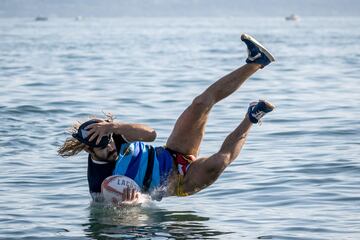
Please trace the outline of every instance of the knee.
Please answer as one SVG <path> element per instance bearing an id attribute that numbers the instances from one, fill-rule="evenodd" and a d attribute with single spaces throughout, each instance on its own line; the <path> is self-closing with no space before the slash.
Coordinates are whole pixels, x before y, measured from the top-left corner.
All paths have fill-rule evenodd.
<path id="1" fill-rule="evenodd" d="M 231 158 L 230 154 L 226 153 L 217 153 L 212 160 L 208 162 L 207 169 L 208 174 L 214 178 L 217 178 L 225 169 L 230 163 Z"/>
<path id="2" fill-rule="evenodd" d="M 206 94 L 201 94 L 194 99 L 192 103 L 192 106 L 196 107 L 197 109 L 208 110 L 213 106 L 214 102 L 214 100 L 209 96 L 204 95 Z"/>
<path id="3" fill-rule="evenodd" d="M 216 181 L 221 174 L 222 174 L 226 167 L 226 161 L 229 157 L 228 154 L 218 153 L 208 158 L 202 158 L 198 159 L 193 163 L 190 166 L 189 170 L 186 175 L 184 181 L 184 187 L 185 191 L 192 194 L 201 190 L 209 186 Z"/>

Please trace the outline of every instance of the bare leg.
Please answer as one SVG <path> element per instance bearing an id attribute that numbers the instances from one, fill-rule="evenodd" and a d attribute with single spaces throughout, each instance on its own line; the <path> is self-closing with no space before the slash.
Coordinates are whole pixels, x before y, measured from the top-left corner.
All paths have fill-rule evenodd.
<path id="1" fill-rule="evenodd" d="M 191 194 L 195 193 L 210 185 L 217 179 L 227 166 L 228 166 L 236 159 L 240 152 L 244 144 L 249 131 L 252 125 L 247 116 L 236 129 L 231 133 L 227 137 L 223 143 L 220 149 L 217 153 L 213 155 L 208 158 L 200 158 L 191 164 L 186 175 L 185 174 L 183 189 L 185 193 Z"/>
<path id="2" fill-rule="evenodd" d="M 214 104 L 230 95 L 238 89 L 245 81 L 247 79 L 259 69 L 262 66 L 258 64 L 247 64 L 225 76 L 213 84 L 193 100 L 192 104 L 180 115 L 166 144 L 169 149 L 185 154 L 191 154 L 197 156 L 200 144 L 204 136 L 205 128 L 209 113 Z"/>

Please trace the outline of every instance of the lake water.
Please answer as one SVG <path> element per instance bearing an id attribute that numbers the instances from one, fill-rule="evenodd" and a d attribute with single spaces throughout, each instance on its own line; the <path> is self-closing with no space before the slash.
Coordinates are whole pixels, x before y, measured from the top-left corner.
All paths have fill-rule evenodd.
<path id="1" fill-rule="evenodd" d="M 85 18 L 80 22 L 73 19 L 51 19 L 46 22 L 36 22 L 31 19 L 0 19 L 0 165 L 0 239 L 269 239 L 360 239 L 360 79 L 360 18 L 303 18 L 299 23 L 287 22 L 281 18 L 190 18 L 137 18 L 99 19 Z M 56 150 L 67 137 L 66 130 L 77 120 L 86 120 L 90 115 L 103 116 L 103 112 L 112 112 L 120 121 L 145 123 L 156 129 L 158 134 L 156 145 L 164 145 L 177 117 L 195 96 L 220 77 L 244 63 L 246 50 L 239 37 L 244 32 L 256 36 L 277 57 L 277 62 L 257 73 L 243 85 L 240 90 L 213 108 L 200 155 L 205 156 L 217 151 L 228 133 L 234 129 L 243 117 L 249 102 L 263 97 L 277 105 L 276 111 L 266 116 L 261 126 L 254 126 L 239 157 L 212 186 L 194 196 L 183 198 L 171 197 L 159 202 L 150 202 L 141 207 L 122 210 L 108 208 L 92 203 L 88 192 L 86 176 L 87 156 L 83 153 L 67 160 L 57 156 Z"/>

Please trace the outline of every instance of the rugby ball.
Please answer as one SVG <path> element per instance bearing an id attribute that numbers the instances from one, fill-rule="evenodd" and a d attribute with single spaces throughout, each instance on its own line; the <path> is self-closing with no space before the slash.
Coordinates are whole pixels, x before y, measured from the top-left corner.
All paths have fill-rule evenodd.
<path id="1" fill-rule="evenodd" d="M 105 201 L 111 203 L 117 204 L 123 202 L 123 195 L 124 191 L 128 188 L 136 190 L 134 191 L 140 194 L 141 190 L 137 183 L 132 179 L 128 177 L 120 175 L 114 175 L 106 178 L 102 183 L 101 187 L 101 191 Z"/>

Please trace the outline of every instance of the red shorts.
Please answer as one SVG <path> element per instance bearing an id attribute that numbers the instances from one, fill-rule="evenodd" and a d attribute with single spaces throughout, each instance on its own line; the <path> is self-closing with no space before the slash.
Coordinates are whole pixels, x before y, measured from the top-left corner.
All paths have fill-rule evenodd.
<path id="1" fill-rule="evenodd" d="M 172 154 L 174 158 L 175 163 L 177 166 L 177 167 L 179 174 L 185 176 L 186 173 L 191 163 L 196 160 L 195 156 L 191 155 L 186 155 L 179 153 L 175 153 L 173 154 Z"/>

